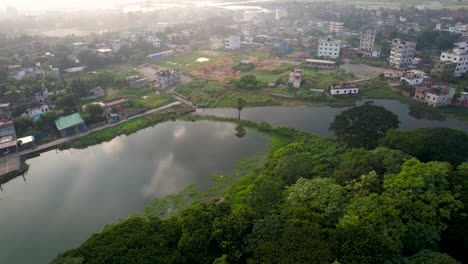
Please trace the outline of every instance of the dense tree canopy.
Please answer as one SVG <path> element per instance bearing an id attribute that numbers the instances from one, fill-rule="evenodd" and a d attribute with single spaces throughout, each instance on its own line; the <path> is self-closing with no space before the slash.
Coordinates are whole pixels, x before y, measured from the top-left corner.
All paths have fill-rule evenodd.
<path id="1" fill-rule="evenodd" d="M 338 138 L 346 143 L 351 147 L 362 147 L 370 149 L 376 146 L 379 139 L 384 136 L 388 130 L 398 128 L 399 124 L 398 117 L 390 111 L 381 106 L 369 105 L 367 104 L 362 106 L 349 109 L 336 116 L 334 121 L 330 124 L 330 130 L 334 132 Z"/>
<path id="2" fill-rule="evenodd" d="M 468 249 L 468 196 L 465 191 L 468 187 L 468 167 L 465 163 L 455 168 L 448 163 L 432 160 L 422 162 L 401 151 L 381 147 L 371 150 L 346 148 L 333 139 L 323 138 L 287 129 L 278 129 L 259 123 L 257 127 L 263 131 L 275 131 L 284 136 L 285 142 L 273 148 L 259 167 L 234 184 L 222 190 L 221 196 L 192 196 L 193 201 L 172 197 L 168 200 L 158 200 L 156 204 L 165 205 L 161 212 L 153 203 L 143 215 L 135 215 L 116 224 L 105 226 L 101 232 L 94 235 L 79 247 L 58 256 L 53 263 L 335 263 L 371 264 L 376 263 L 458 263 L 457 260 L 465 260 Z M 170 207 L 183 201 L 188 205 L 182 210 Z M 241 121 L 245 125 L 250 121 Z"/>

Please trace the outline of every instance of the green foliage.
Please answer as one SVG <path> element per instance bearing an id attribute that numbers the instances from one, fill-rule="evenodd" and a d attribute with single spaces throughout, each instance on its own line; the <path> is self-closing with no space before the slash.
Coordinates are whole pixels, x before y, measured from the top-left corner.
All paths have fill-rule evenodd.
<path id="1" fill-rule="evenodd" d="M 255 68 L 255 64 L 251 63 L 240 63 L 236 65 L 231 68 L 236 71 L 247 72 L 253 70 Z"/>
<path id="2" fill-rule="evenodd" d="M 206 194 L 197 192 L 193 186 L 178 194 L 154 201 L 148 207 L 144 216 L 135 215 L 119 223 L 105 226 L 100 233 L 94 235 L 79 247 L 58 256 L 54 263 L 65 263 L 72 261 L 87 263 L 314 263 L 458 263 L 453 258 L 440 252 L 446 252 L 463 261 L 468 247 L 466 231 L 468 196 L 465 191 L 468 186 L 468 165 L 462 164 L 455 171 L 449 163 L 433 162 L 424 163 L 413 158 L 401 151 L 380 147 L 373 150 L 349 149 L 329 138 L 323 138 L 286 128 L 276 128 L 264 123 L 225 118 L 221 120 L 235 123 L 243 127 L 254 128 L 265 133 L 288 139 L 272 145 L 272 149 L 256 168 L 253 160 L 241 163 L 231 177 L 212 176 L 217 179 L 216 186 Z"/>
<path id="3" fill-rule="evenodd" d="M 403 151 L 425 162 L 435 160 L 448 162 L 456 166 L 467 160 L 468 156 L 468 135 L 461 131 L 453 129 L 440 127 L 436 128 L 432 128 L 418 129 L 410 131 L 389 131 L 381 141 L 381 145 L 386 147 Z"/>
<path id="4" fill-rule="evenodd" d="M 355 107 L 344 111 L 335 117 L 335 120 L 331 123 L 330 128 L 336 135 L 341 140 L 348 144 L 351 147 L 362 147 L 370 149 L 376 147 L 379 139 L 384 136 L 387 131 L 391 129 L 398 128 L 399 124 L 398 117 L 390 111 L 380 106 L 368 105 L 364 105 L 359 107 Z"/>
<path id="5" fill-rule="evenodd" d="M 257 90 L 262 88 L 263 86 L 263 84 L 259 81 L 257 79 L 255 75 L 250 74 L 246 74 L 246 75 L 241 76 L 237 82 L 236 83 L 237 88 L 241 89 L 250 90 Z"/>

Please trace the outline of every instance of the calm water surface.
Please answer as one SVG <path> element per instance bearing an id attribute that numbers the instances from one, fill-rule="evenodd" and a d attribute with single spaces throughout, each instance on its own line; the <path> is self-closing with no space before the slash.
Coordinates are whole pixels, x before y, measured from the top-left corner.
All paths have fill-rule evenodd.
<path id="1" fill-rule="evenodd" d="M 274 126 L 281 126 L 294 128 L 319 135 L 324 136 L 334 136 L 328 129 L 329 125 L 334 120 L 335 116 L 348 108 L 339 108 L 326 106 L 314 107 L 310 108 L 306 106 L 298 106 L 296 107 L 265 107 L 245 108 L 241 113 L 241 118 L 260 122 L 264 121 Z M 443 127 L 456 128 L 464 131 L 468 133 L 468 124 L 456 120 L 452 118 L 447 118 L 443 121 L 432 120 L 425 118 L 417 118 L 410 114 L 410 106 L 395 100 L 374 100 L 374 104 L 382 106 L 395 113 L 398 117 L 400 121 L 400 129 L 405 130 L 428 127 Z M 238 113 L 238 109 L 228 108 L 218 109 L 201 109 L 197 110 L 197 114 L 208 115 L 213 115 L 225 117 L 237 117 Z"/>
<path id="2" fill-rule="evenodd" d="M 227 123 L 202 121 L 193 123 L 183 122 L 172 122 L 160 124 L 152 128 L 145 129 L 132 135 L 119 137 L 111 141 L 82 150 L 50 151 L 27 161 L 31 168 L 25 178 L 26 182 L 20 177 L 4 185 L 0 197 L 0 263 L 47 263 L 62 251 L 78 246 L 93 233 L 98 232 L 104 225 L 127 217 L 134 212 L 142 212 L 152 199 L 181 191 L 192 183 L 205 190 L 212 183 L 210 176 L 215 173 L 228 173 L 234 169 L 235 163 L 239 160 L 262 155 L 267 149 L 267 138 L 255 131 L 248 130 L 244 138 L 235 137 L 235 125 Z"/>

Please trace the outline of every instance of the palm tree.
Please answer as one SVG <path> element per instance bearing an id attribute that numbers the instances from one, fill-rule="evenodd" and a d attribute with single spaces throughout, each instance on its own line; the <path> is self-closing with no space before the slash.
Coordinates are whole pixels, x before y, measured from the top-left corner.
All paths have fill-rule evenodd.
<path id="1" fill-rule="evenodd" d="M 246 103 L 246 101 L 241 98 L 238 98 L 237 101 L 238 101 L 237 108 L 239 112 L 238 113 L 238 120 L 240 120 L 240 115 L 241 111 L 244 107 Z"/>

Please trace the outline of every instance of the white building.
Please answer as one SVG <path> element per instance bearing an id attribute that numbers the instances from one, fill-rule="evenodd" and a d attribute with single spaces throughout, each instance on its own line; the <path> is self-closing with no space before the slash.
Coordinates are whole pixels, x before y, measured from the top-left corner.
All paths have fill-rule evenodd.
<path id="1" fill-rule="evenodd" d="M 251 37 L 255 36 L 255 25 L 252 23 L 241 24 L 241 30 L 242 36 L 247 37 Z"/>
<path id="2" fill-rule="evenodd" d="M 443 86 L 434 86 L 430 85 L 426 86 L 422 85 L 423 86 L 417 86 L 416 89 L 414 99 L 425 103 L 430 106 L 435 107 L 445 106 L 446 105 L 451 104 L 456 91 L 456 89 L 451 87 Z"/>
<path id="3" fill-rule="evenodd" d="M 112 47 L 112 51 L 115 53 L 119 52 L 123 45 L 123 43 L 119 40 L 115 40 L 114 42 L 113 40 Z"/>
<path id="4" fill-rule="evenodd" d="M 368 30 L 364 32 L 361 32 L 360 38 L 360 42 L 359 49 L 362 51 L 373 51 L 375 41 L 375 37 L 376 33 L 375 30 Z"/>
<path id="5" fill-rule="evenodd" d="M 453 74 L 456 78 L 460 76 L 468 71 L 468 46 L 467 42 L 458 42 L 460 43 L 455 43 L 455 48 L 450 52 L 442 52 L 440 57 L 440 61 L 443 62 L 449 62 L 456 63 L 455 69 L 453 73 Z"/>
<path id="6" fill-rule="evenodd" d="M 286 9 L 276 9 L 276 17 L 275 15 L 276 20 L 280 20 L 284 18 L 287 18 L 288 16 L 288 10 Z"/>
<path id="7" fill-rule="evenodd" d="M 319 41 L 319 45 L 318 56 L 321 57 L 326 57 L 330 58 L 335 59 L 339 58 L 341 50 L 341 42 L 337 40 L 333 40 L 330 36 L 325 39 L 323 39 Z"/>
<path id="8" fill-rule="evenodd" d="M 149 35 L 146 37 L 146 41 L 151 44 L 152 44 L 153 48 L 160 48 L 161 46 L 161 42 L 159 38 L 155 35 Z"/>
<path id="9" fill-rule="evenodd" d="M 235 50 L 240 49 L 241 45 L 241 43 L 240 45 L 241 40 L 240 36 L 233 35 L 224 39 L 224 45 L 225 49 L 231 51 Z"/>
<path id="10" fill-rule="evenodd" d="M 210 48 L 213 49 L 220 49 L 224 47 L 224 39 L 218 36 L 214 36 L 210 37 Z"/>
<path id="11" fill-rule="evenodd" d="M 24 112 L 22 116 L 26 116 L 31 118 L 36 119 L 42 114 L 47 112 L 50 110 L 48 106 L 49 105 L 44 104 L 36 107 L 30 108 L 29 108 Z"/>
<path id="12" fill-rule="evenodd" d="M 359 88 L 356 86 L 352 84 L 340 82 L 340 84 L 335 85 L 331 85 L 330 91 L 331 95 L 357 95 L 359 92 Z"/>
<path id="13" fill-rule="evenodd" d="M 330 32 L 338 33 L 342 33 L 344 29 L 344 23 L 342 22 L 330 22 L 329 29 Z"/>
<path id="14" fill-rule="evenodd" d="M 437 31 L 441 31 L 442 29 L 442 24 L 438 23 L 440 24 L 436 24 L 435 30 Z"/>
<path id="15" fill-rule="evenodd" d="M 293 87 L 296 88 L 300 88 L 301 85 L 303 80 L 303 73 L 302 69 L 295 69 L 289 74 L 289 78 L 288 83 L 292 83 Z"/>
<path id="16" fill-rule="evenodd" d="M 403 40 L 399 39 L 394 39 L 392 43 L 391 53 L 390 54 L 389 61 L 391 65 L 398 68 L 402 68 L 413 64 L 414 55 L 416 44 L 416 43 Z"/>

